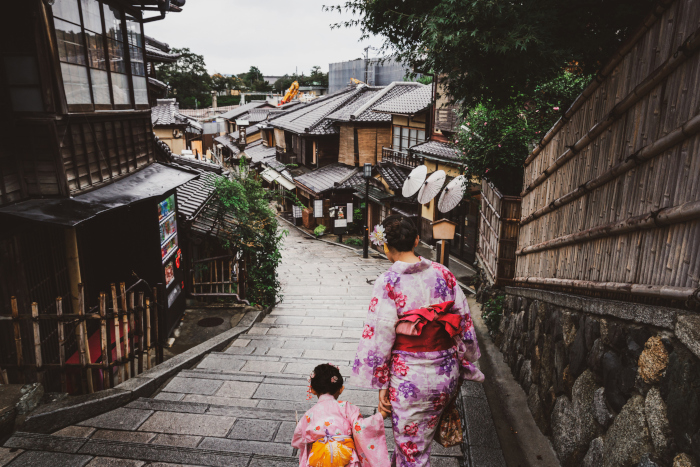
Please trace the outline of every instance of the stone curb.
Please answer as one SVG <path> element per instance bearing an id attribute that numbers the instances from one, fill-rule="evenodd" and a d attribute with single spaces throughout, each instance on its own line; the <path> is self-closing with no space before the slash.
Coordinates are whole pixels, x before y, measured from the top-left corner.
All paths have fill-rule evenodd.
<path id="1" fill-rule="evenodd" d="M 154 393 L 162 384 L 181 370 L 189 368 L 209 352 L 222 350 L 237 337 L 251 329 L 254 324 L 262 319 L 272 307 L 266 310 L 246 312 L 238 325 L 200 344 L 113 388 L 91 394 L 66 398 L 61 401 L 41 406 L 16 423 L 15 430 L 20 431 L 47 434 L 115 409 L 141 397 L 147 397 Z"/>

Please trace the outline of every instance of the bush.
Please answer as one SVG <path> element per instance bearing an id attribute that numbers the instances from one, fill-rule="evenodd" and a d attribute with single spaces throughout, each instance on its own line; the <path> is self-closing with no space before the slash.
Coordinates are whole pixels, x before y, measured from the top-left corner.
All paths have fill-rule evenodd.
<path id="1" fill-rule="evenodd" d="M 325 233 L 326 229 L 327 228 L 323 225 L 320 225 L 316 227 L 313 232 L 316 237 L 319 237 Z"/>
<path id="2" fill-rule="evenodd" d="M 486 301 L 482 307 L 482 318 L 488 329 L 490 334 L 494 335 L 498 333 L 499 328 L 503 313 L 503 308 L 505 297 L 504 295 L 498 295 L 493 298 Z"/>
<path id="3" fill-rule="evenodd" d="M 220 106 L 225 106 L 238 105 L 240 102 L 240 95 L 236 96 L 229 95 L 227 96 L 218 96 L 217 99 L 217 105 Z"/>
<path id="4" fill-rule="evenodd" d="M 350 246 L 361 247 L 364 245 L 363 240 L 364 239 L 356 238 L 349 238 L 343 242 L 345 244 Z"/>

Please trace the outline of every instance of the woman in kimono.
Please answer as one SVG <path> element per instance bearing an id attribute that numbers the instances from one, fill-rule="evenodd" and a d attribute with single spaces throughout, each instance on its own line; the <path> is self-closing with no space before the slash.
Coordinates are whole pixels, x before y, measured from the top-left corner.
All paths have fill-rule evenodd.
<path id="1" fill-rule="evenodd" d="M 393 265 L 376 280 L 368 314 L 353 366 L 353 385 L 379 389 L 379 409 L 391 409 L 396 448 L 391 464 L 402 467 L 430 466 L 431 445 L 437 425 L 444 410 L 457 394 L 463 380 L 483 381 L 484 376 L 473 363 L 481 356 L 466 298 L 452 273 L 442 265 L 415 255 L 413 251 L 419 241 L 417 229 L 408 218 L 396 215 L 384 219 L 384 250 Z"/>
<path id="2" fill-rule="evenodd" d="M 380 411 L 371 417 L 363 419 L 358 408 L 350 403 L 337 401 L 343 390 L 343 379 L 337 367 L 329 364 L 321 364 L 316 367 L 310 377 L 310 392 L 318 397 L 318 403 L 307 412 L 298 423 L 292 439 L 292 446 L 299 450 L 299 467 L 390 467 L 383 420 L 389 415 L 389 411 Z"/>

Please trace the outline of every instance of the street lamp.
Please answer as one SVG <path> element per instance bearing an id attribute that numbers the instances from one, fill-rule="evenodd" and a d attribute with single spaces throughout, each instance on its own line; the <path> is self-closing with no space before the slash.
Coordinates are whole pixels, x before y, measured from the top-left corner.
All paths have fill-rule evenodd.
<path id="1" fill-rule="evenodd" d="M 369 237 L 368 209 L 369 203 L 369 181 L 372 177 L 372 163 L 365 163 L 363 167 L 363 176 L 366 182 L 365 199 L 364 226 L 363 254 L 363 258 L 368 259 Z"/>

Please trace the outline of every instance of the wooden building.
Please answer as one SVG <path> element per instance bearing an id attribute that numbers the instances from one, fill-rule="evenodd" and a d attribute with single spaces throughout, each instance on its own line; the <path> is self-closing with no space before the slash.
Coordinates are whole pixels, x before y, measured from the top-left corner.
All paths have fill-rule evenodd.
<path id="1" fill-rule="evenodd" d="M 86 301 L 96 306 L 99 292 L 108 292 L 112 283 L 133 283 L 140 278 L 158 289 L 163 310 L 161 336 L 168 335 L 169 327 L 184 307 L 180 275 L 170 264 L 179 253 L 176 217 L 177 203 L 176 187 L 197 177 L 197 173 L 160 163 L 153 138 L 144 47 L 143 11 L 155 8 L 155 2 L 116 0 L 57 0 L 53 2 L 31 0 L 13 3 L 14 15 L 0 33 L 2 42 L 13 46 L 3 48 L 0 69 L 0 131 L 5 142 L 0 150 L 0 314 L 10 314 L 10 296 L 18 298 L 20 310 L 29 310 L 35 301 L 41 314 L 55 313 L 55 297 L 62 297 L 66 313 L 77 309 L 79 283 L 84 285 Z M 7 327 L 0 330 L 0 357 L 5 365 L 14 358 Z M 47 320 L 40 331 L 42 340 L 55 336 L 56 329 Z M 171 2 L 171 11 L 179 11 L 178 2 Z M 44 362 L 57 358 L 47 354 Z"/>

